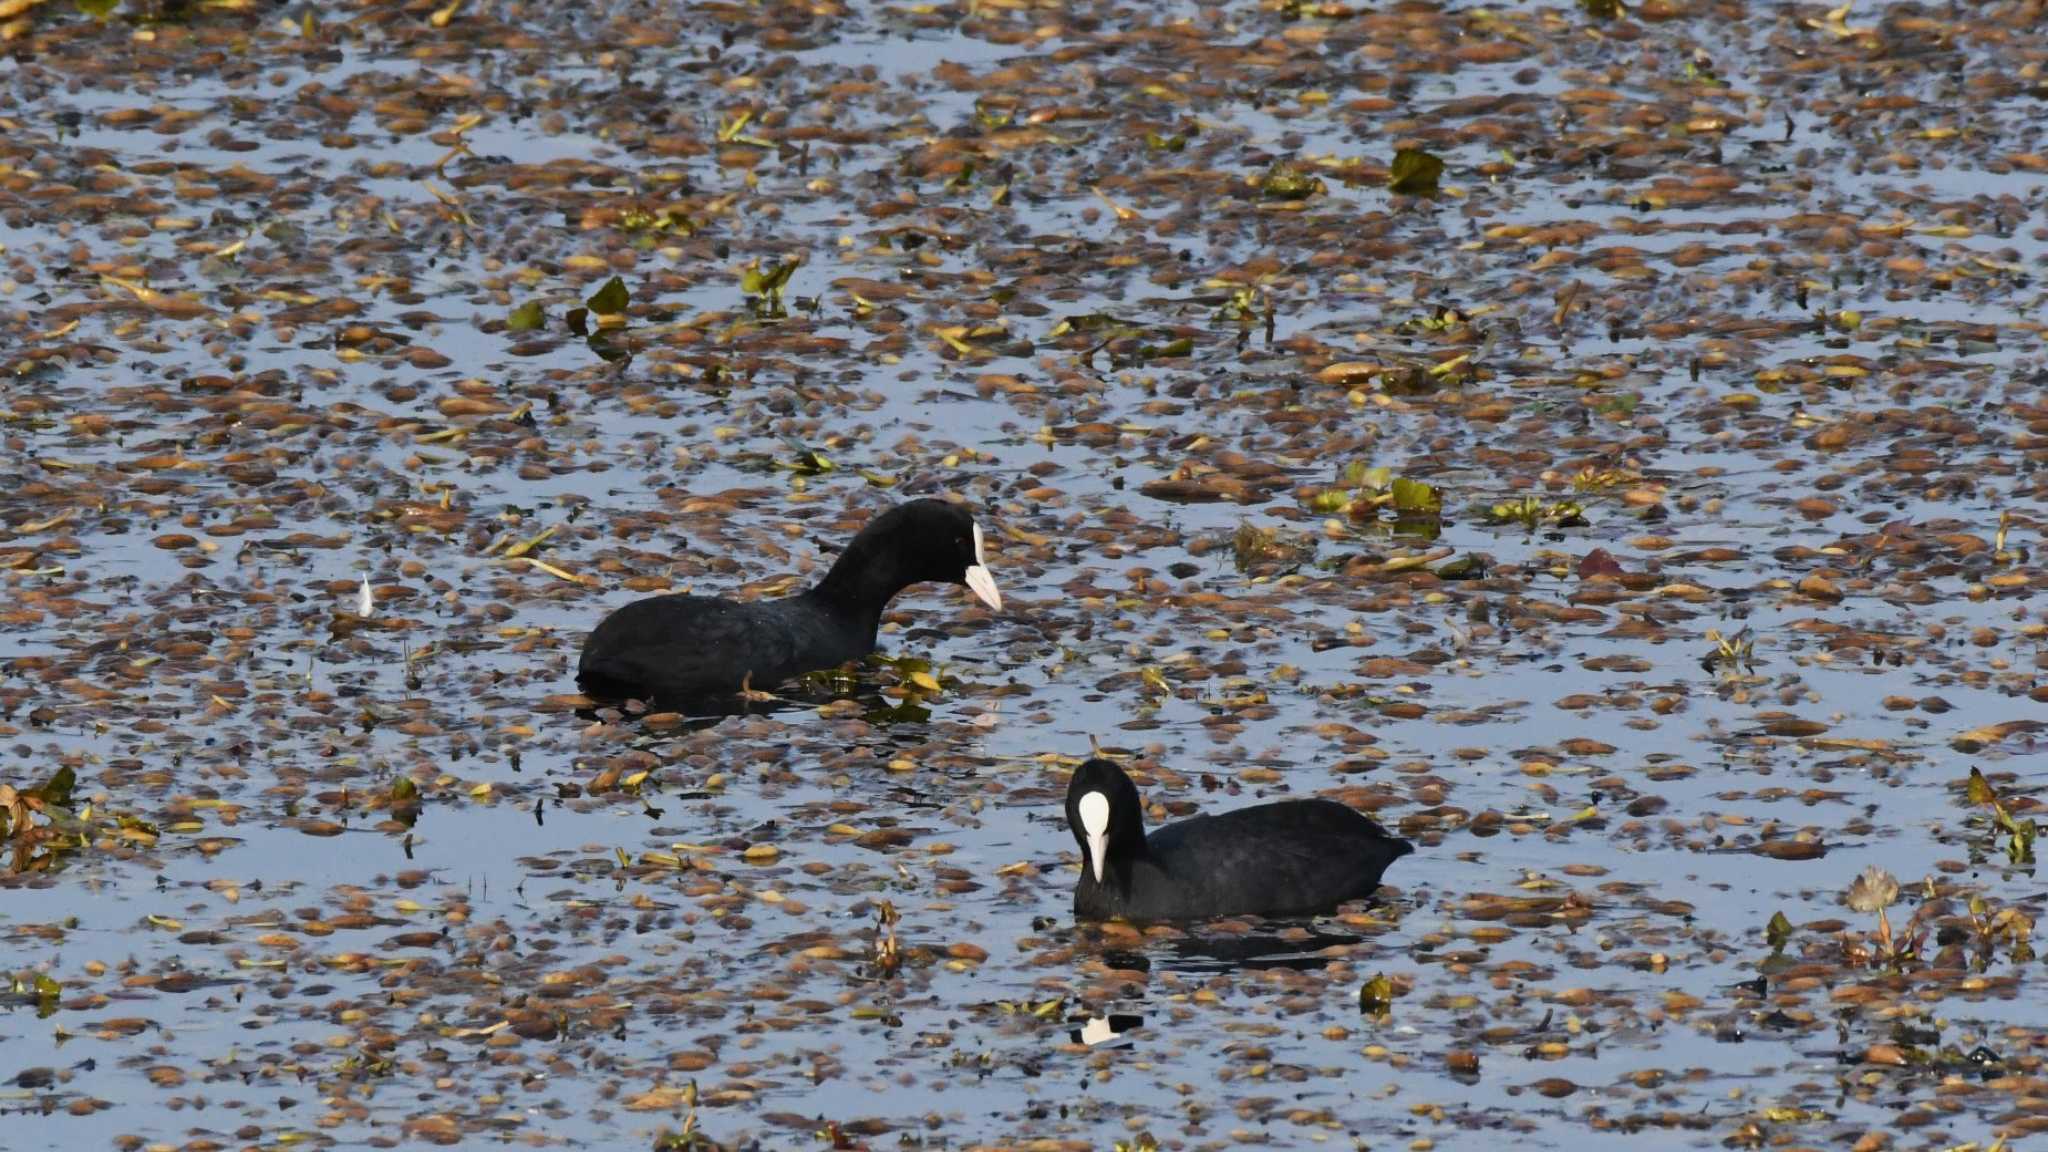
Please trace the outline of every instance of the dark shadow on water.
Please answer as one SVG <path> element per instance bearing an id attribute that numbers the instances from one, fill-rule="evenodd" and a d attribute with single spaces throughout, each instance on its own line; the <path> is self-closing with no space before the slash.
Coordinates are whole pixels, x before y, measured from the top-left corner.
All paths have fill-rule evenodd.
<path id="1" fill-rule="evenodd" d="M 736 716 L 767 716 L 788 713 L 811 712 L 844 699 L 860 704 L 862 718 L 879 726 L 928 722 L 932 710 L 913 699 L 893 700 L 881 694 L 880 686 L 865 678 L 842 674 L 823 681 L 800 679 L 754 697 L 736 695 L 667 700 L 603 694 L 592 688 L 583 691 L 594 703 L 573 713 L 583 721 L 601 721 L 606 711 L 617 711 L 628 722 L 637 723 L 652 715 L 680 715 L 680 721 L 666 722 L 652 733 L 663 736 L 705 730 Z"/>
<path id="2" fill-rule="evenodd" d="M 1361 943 L 1364 938 L 1356 934 L 1318 931 L 1313 923 L 1307 923 L 1308 937 L 1298 937 L 1265 930 L 1241 935 L 1193 935 L 1165 943 L 1160 963 L 1168 970 L 1187 973 L 1213 973 L 1237 970 L 1291 969 L 1301 971 L 1320 969 L 1330 961 L 1322 952 L 1333 947 L 1347 947 Z"/>
<path id="3" fill-rule="evenodd" d="M 895 724 L 923 724 L 932 718 L 932 709 L 913 694 L 900 700 L 884 697 L 883 686 L 869 674 L 880 666 L 909 664 L 924 671 L 923 660 L 878 654 L 845 667 L 812 672 L 757 695 L 718 695 L 680 699 L 641 699 L 620 685 L 577 685 L 593 704 L 575 710 L 575 718 L 597 723 L 609 708 L 635 723 L 649 715 L 679 715 L 683 718 L 656 731 L 663 736 L 715 728 L 735 715 L 771 715 L 812 711 L 839 701 L 854 701 L 867 723 L 886 728 Z"/>
<path id="4" fill-rule="evenodd" d="M 1245 921 L 1224 921 L 1184 926 L 1185 935 L 1150 940 L 1140 949 L 1100 947 L 1104 942 L 1097 928 L 1083 924 L 1069 930 L 1078 949 L 1097 952 L 1104 964 L 1114 969 L 1150 971 L 1156 966 L 1164 970 L 1192 974 L 1210 974 L 1236 970 L 1260 971 L 1285 968 L 1301 971 L 1319 969 L 1330 962 L 1329 950 L 1353 947 L 1366 941 L 1364 935 L 1338 930 L 1324 918 L 1253 920 L 1245 931 Z"/>
<path id="5" fill-rule="evenodd" d="M 591 706 L 576 709 L 574 714 L 585 722 L 606 720 L 605 712 L 615 712 L 628 723 L 637 723 L 652 715 L 678 715 L 682 720 L 673 724 L 664 724 L 658 731 L 663 734 L 696 731 L 712 727 L 731 717 L 791 712 L 818 704 L 790 695 L 776 694 L 773 699 L 748 699 L 737 696 L 700 698 L 672 701 L 606 694 L 592 687 L 583 692 L 593 702 Z"/>
<path id="6" fill-rule="evenodd" d="M 1052 934 L 1072 939 L 1079 954 L 1093 953 L 1110 969 L 1150 973 L 1154 968 L 1197 977 L 1229 972 L 1283 969 L 1312 972 L 1331 963 L 1331 950 L 1347 950 L 1367 939 L 1358 933 L 1335 931 L 1317 920 L 1260 921 L 1251 931 L 1234 931 L 1216 924 L 1190 926 L 1189 935 L 1149 942 L 1142 950 L 1102 949 L 1099 931 L 1085 924 Z M 1092 1047 L 1127 1047 L 1126 1034 L 1144 1025 L 1144 1016 L 1136 1013 L 1104 1012 L 1096 1016 L 1069 1018 L 1069 1040 Z M 1112 997 L 1111 1002 L 1141 1008 L 1148 999 L 1144 984 L 1133 981 Z"/>

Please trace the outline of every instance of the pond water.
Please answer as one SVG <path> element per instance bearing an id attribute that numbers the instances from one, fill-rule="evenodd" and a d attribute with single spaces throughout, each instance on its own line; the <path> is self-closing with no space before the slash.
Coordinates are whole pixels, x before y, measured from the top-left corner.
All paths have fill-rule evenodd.
<path id="1" fill-rule="evenodd" d="M 2032 825 L 2048 749 L 2043 278 L 2048 275 L 2048 49 L 2029 6 L 1265 4 L 470 4 L 352 7 L 122 4 L 103 21 L 53 1 L 11 19 L 0 70 L 0 783 L 15 789 L 0 915 L 9 961 L 0 1092 L 5 1147 L 1175 1148 L 2021 1147 L 2048 1122 Z M 899 499 L 937 493 L 977 507 L 1006 610 L 926 585 L 891 607 L 884 654 L 830 694 L 705 725 L 577 696 L 580 639 L 608 609 L 663 590 L 773 596 L 813 581 L 865 519 Z M 1077 926 L 1065 775 L 1095 748 L 1128 764 L 1157 823 L 1276 798 L 1331 795 L 1416 841 L 1374 900 L 1303 922 Z M 1435 194 L 1389 190 L 1401 149 L 1445 161 Z M 616 276 L 630 303 L 602 317 L 589 301 Z M 789 263 L 786 287 L 749 293 L 745 276 Z"/>

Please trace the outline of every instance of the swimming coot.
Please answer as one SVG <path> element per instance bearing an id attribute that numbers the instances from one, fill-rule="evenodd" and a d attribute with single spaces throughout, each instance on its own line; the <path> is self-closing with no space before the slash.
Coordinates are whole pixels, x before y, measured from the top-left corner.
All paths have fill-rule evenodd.
<path id="1" fill-rule="evenodd" d="M 1122 769 L 1107 760 L 1090 759 L 1074 772 L 1066 800 L 1067 819 L 1084 856 L 1084 870 L 1075 894 L 1074 913 L 1082 919 L 1187 920 L 1236 915 L 1304 915 L 1322 912 L 1374 892 L 1386 867 L 1414 848 L 1356 810 L 1327 799 L 1288 800 L 1168 824 L 1147 837 L 1138 790 Z"/>
<path id="2" fill-rule="evenodd" d="M 748 688 L 761 690 L 806 672 L 837 666 L 872 652 L 881 615 L 888 602 L 906 586 L 926 581 L 963 584 L 992 609 L 1001 610 L 1001 597 L 984 560 L 982 532 L 967 507 L 937 499 L 919 499 L 894 507 L 866 524 L 819 584 L 802 594 L 756 603 L 685 594 L 652 597 L 625 605 L 603 619 L 585 642 L 577 676 L 584 691 L 594 696 L 647 698 L 671 704 L 729 697 Z"/>

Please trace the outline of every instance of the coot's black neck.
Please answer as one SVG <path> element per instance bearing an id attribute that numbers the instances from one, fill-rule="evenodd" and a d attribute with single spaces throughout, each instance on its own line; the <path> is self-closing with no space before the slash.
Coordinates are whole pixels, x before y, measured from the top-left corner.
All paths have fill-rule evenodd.
<path id="1" fill-rule="evenodd" d="M 1105 873 L 1100 885 L 1120 901 L 1132 893 L 1133 874 L 1139 864 L 1150 859 L 1149 847 L 1136 799 L 1127 806 L 1113 807 L 1104 869 Z M 1087 868 L 1085 856 L 1082 867 Z"/>
<path id="2" fill-rule="evenodd" d="M 873 539 L 863 536 L 856 538 L 840 556 L 824 578 L 806 595 L 841 619 L 854 622 L 871 641 L 878 628 L 880 617 L 889 602 L 902 590 L 917 581 L 905 573 L 906 564 L 892 550 L 882 547 Z"/>
<path id="3" fill-rule="evenodd" d="M 1095 880 L 1084 855 L 1082 865 L 1084 881 L 1091 883 L 1118 914 L 1123 914 L 1136 891 L 1135 874 L 1140 864 L 1150 859 L 1141 834 L 1134 846 L 1127 844 L 1119 850 L 1112 839 L 1112 847 L 1104 864 L 1105 874 L 1099 882 Z"/>
<path id="4" fill-rule="evenodd" d="M 1105 863 L 1107 870 L 1121 878 L 1127 886 L 1130 873 L 1137 863 L 1150 858 L 1149 848 L 1142 823 L 1133 812 L 1129 820 L 1118 818 L 1113 821 L 1110 836 L 1110 849 Z"/>

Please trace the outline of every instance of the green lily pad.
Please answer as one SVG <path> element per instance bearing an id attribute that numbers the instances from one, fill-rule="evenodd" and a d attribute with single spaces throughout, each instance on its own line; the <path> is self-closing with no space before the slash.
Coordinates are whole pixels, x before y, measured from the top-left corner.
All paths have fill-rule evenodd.
<path id="1" fill-rule="evenodd" d="M 1414 149 L 1401 149 L 1397 153 L 1390 170 L 1389 185 L 1392 192 L 1406 195 L 1433 196 L 1439 192 L 1439 182 L 1445 166 L 1442 159 L 1430 153 Z"/>
<path id="2" fill-rule="evenodd" d="M 76 783 L 76 773 L 71 767 L 67 766 L 61 768 L 48 780 L 37 789 L 36 794 L 45 804 L 66 807 L 70 806 Z"/>
<path id="3" fill-rule="evenodd" d="M 510 313 L 507 319 L 507 327 L 509 331 L 520 332 L 537 330 L 543 327 L 545 322 L 545 314 L 541 303 L 536 300 L 524 303 Z"/>
<path id="4" fill-rule="evenodd" d="M 779 262 L 769 269 L 750 268 L 742 274 L 742 294 L 749 297 L 778 298 L 799 265 L 797 261 Z"/>
<path id="5" fill-rule="evenodd" d="M 1312 173 L 1285 162 L 1276 162 L 1258 181 L 1259 192 L 1267 199 L 1289 201 L 1305 200 L 1326 191 L 1328 186 Z"/>
<path id="6" fill-rule="evenodd" d="M 620 278 L 615 276 L 609 280 L 586 301 L 590 311 L 602 316 L 611 316 L 623 313 L 630 302 L 630 293 Z"/>
<path id="7" fill-rule="evenodd" d="M 1781 951 L 1792 935 L 1793 925 L 1781 910 L 1774 913 L 1766 928 L 1767 941 L 1774 952 Z"/>
<path id="8" fill-rule="evenodd" d="M 1361 987 L 1359 998 L 1361 1011 L 1368 1015 L 1382 1017 L 1390 1014 L 1394 991 L 1391 981 L 1385 974 L 1378 974 L 1371 978 Z"/>
<path id="9" fill-rule="evenodd" d="M 1403 518 L 1431 518 L 1441 516 L 1442 496 L 1440 490 L 1434 485 L 1404 477 L 1395 479 L 1392 483 L 1392 502 L 1397 515 Z"/>

